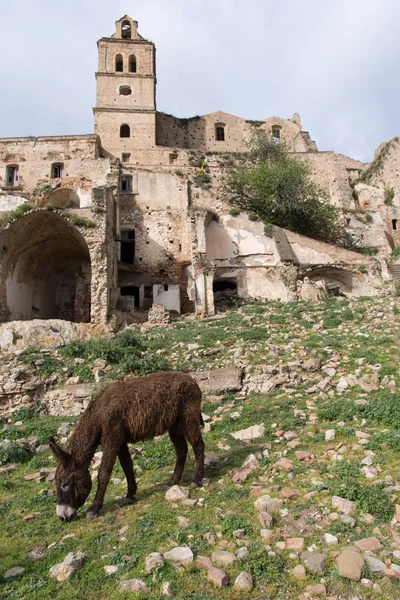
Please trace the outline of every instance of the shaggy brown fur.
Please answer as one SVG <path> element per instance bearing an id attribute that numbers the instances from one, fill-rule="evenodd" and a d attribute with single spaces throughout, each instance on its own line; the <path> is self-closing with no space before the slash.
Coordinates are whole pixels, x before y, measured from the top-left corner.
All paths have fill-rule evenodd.
<path id="1" fill-rule="evenodd" d="M 65 521 L 75 518 L 78 508 L 83 505 L 90 492 L 91 484 L 89 465 L 98 445 L 102 445 L 103 455 L 99 471 L 97 492 L 86 518 L 95 518 L 103 504 L 105 493 L 117 456 L 127 479 L 128 488 L 125 503 L 132 503 L 137 489 L 128 443 L 153 438 L 168 431 L 176 451 L 176 464 L 170 485 L 179 484 L 187 457 L 187 441 L 192 445 L 195 454 L 196 468 L 194 482 L 197 486 L 203 478 L 204 466 L 204 444 L 201 433 L 201 391 L 196 382 L 187 374 L 176 372 L 163 372 L 106 384 L 100 396 L 92 401 L 77 424 L 65 451 L 50 437 L 50 446 L 57 459 L 57 467 L 55 479 L 57 490 L 57 516 Z"/>

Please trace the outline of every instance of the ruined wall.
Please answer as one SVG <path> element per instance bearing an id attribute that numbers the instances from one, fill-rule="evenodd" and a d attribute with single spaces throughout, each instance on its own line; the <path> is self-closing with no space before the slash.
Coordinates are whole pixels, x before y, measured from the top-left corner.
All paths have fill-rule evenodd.
<path id="1" fill-rule="evenodd" d="M 298 152 L 310 151 L 316 149 L 315 143 L 311 142 L 310 137 L 299 135 L 301 131 L 301 125 L 297 119 L 295 121 L 275 117 L 260 121 L 252 121 L 222 112 L 217 112 L 202 116 L 198 116 L 187 119 L 180 119 L 173 116 L 158 112 L 156 116 L 157 132 L 157 145 L 193 149 L 205 152 L 244 152 L 248 150 L 248 144 L 254 131 L 258 128 L 272 134 L 273 128 L 279 130 L 280 140 L 287 144 L 290 150 Z M 225 140 L 216 140 L 216 127 L 223 127 Z"/>
<path id="2" fill-rule="evenodd" d="M 73 190 L 79 197 L 79 205 L 83 207 L 90 206 L 92 188 L 104 184 L 113 179 L 113 169 L 110 159 L 100 158 L 100 147 L 97 135 L 81 136 L 50 137 L 38 138 L 20 138 L 0 139 L 0 210 L 11 210 L 27 199 L 37 203 L 48 203 L 51 192 L 61 187 Z M 6 170 L 9 165 L 18 165 L 18 179 L 15 186 L 8 188 L 6 180 Z M 62 179 L 52 179 L 52 165 L 59 163 L 64 165 Z"/>

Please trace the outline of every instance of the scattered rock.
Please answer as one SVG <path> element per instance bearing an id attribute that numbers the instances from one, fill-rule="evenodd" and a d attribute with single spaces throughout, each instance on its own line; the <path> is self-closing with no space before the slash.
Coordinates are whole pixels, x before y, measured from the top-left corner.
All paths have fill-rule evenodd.
<path id="1" fill-rule="evenodd" d="M 349 549 L 344 549 L 341 553 L 336 559 L 338 571 L 340 576 L 349 579 L 353 581 L 360 581 L 364 564 L 364 560 L 362 556 L 358 553 L 353 550 Z"/>
<path id="2" fill-rule="evenodd" d="M 22 575 L 25 571 L 25 569 L 21 567 L 15 567 L 10 569 L 4 573 L 3 578 L 6 580 L 11 580 Z"/>
<path id="3" fill-rule="evenodd" d="M 265 431 L 265 427 L 263 423 L 259 425 L 255 425 L 248 428 L 231 434 L 231 436 L 238 440 L 244 441 L 248 441 L 259 438 L 263 436 Z"/>
<path id="4" fill-rule="evenodd" d="M 69 553 L 65 558 L 63 562 L 57 564 L 50 568 L 50 575 L 55 579 L 60 582 L 67 580 L 74 573 L 81 568 L 85 559 L 86 555 L 78 552 L 79 553 Z"/>
<path id="5" fill-rule="evenodd" d="M 369 538 L 365 538 L 358 541 L 356 541 L 354 545 L 358 548 L 363 552 L 369 551 L 373 552 L 382 549 L 383 547 L 379 540 L 375 537 L 371 537 Z"/>
<path id="6" fill-rule="evenodd" d="M 207 579 L 215 585 L 221 588 L 225 587 L 229 584 L 229 580 L 230 580 L 229 576 L 226 572 L 221 569 L 215 567 L 212 567 L 208 570 Z"/>
<path id="7" fill-rule="evenodd" d="M 246 572 L 241 572 L 236 579 L 234 585 L 235 588 L 242 591 L 250 591 L 252 590 L 254 585 L 252 575 Z"/>
<path id="8" fill-rule="evenodd" d="M 219 564 L 226 566 L 228 566 L 236 562 L 236 556 L 230 552 L 226 551 L 219 551 L 219 550 L 213 552 L 211 558 L 212 563 Z"/>
<path id="9" fill-rule="evenodd" d="M 151 574 L 154 569 L 156 567 L 164 562 L 164 559 L 161 553 L 155 552 L 157 553 L 152 553 L 145 558 L 145 574 L 147 575 Z"/>
<path id="10" fill-rule="evenodd" d="M 301 557 L 307 569 L 308 570 L 313 573 L 322 574 L 326 565 L 327 558 L 326 555 L 316 552 L 306 551 L 302 553 Z"/>
<path id="11" fill-rule="evenodd" d="M 120 582 L 119 586 L 122 591 L 129 591 L 133 593 L 149 593 L 150 589 L 147 587 L 145 582 L 141 579 L 130 579 L 132 580 L 127 580 Z"/>
<path id="12" fill-rule="evenodd" d="M 180 501 L 184 500 L 189 498 L 189 491 L 187 488 L 176 485 L 174 485 L 166 492 L 165 497 L 169 502 Z"/>
<path id="13" fill-rule="evenodd" d="M 356 510 L 356 503 L 352 501 L 336 496 L 335 495 L 332 499 L 332 507 L 336 509 L 337 511 L 342 513 L 346 515 L 353 515 Z"/>
<path id="14" fill-rule="evenodd" d="M 190 548 L 184 546 L 181 547 L 177 547 L 165 553 L 164 554 L 164 558 L 169 561 L 171 561 L 174 565 L 179 566 L 187 566 L 193 562 L 193 553 Z"/>

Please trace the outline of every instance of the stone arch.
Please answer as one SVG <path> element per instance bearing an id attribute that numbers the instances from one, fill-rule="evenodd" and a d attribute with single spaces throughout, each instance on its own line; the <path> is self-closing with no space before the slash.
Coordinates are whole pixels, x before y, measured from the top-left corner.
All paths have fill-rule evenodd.
<path id="1" fill-rule="evenodd" d="M 82 234 L 74 226 L 61 216 L 47 210 L 38 210 L 26 214 L 0 233 L 0 320 L 28 320 L 36 318 L 47 319 L 60 319 L 77 322 L 90 322 L 91 287 L 91 261 L 88 246 Z"/>
<path id="2" fill-rule="evenodd" d="M 46 200 L 46 202 L 58 208 L 80 208 L 80 198 L 76 191 L 72 189 L 68 188 L 58 188 L 49 194 Z"/>
<path id="3" fill-rule="evenodd" d="M 352 272 L 345 269 L 327 265 L 326 265 L 308 269 L 298 278 L 303 281 L 306 276 L 312 281 L 322 280 L 324 283 L 327 290 L 328 294 L 335 295 L 336 293 L 347 294 L 357 293 L 360 283 Z"/>

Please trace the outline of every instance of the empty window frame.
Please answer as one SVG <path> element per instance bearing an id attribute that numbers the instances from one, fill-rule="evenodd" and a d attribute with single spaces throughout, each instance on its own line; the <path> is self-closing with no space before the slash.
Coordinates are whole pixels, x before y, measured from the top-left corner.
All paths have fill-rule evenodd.
<path id="1" fill-rule="evenodd" d="M 129 58 L 129 72 L 132 73 L 136 73 L 137 71 L 137 63 L 135 55 L 131 55 Z"/>
<path id="2" fill-rule="evenodd" d="M 115 71 L 118 72 L 123 72 L 123 57 L 121 54 L 117 54 L 115 58 Z"/>
<path id="3" fill-rule="evenodd" d="M 8 165 L 6 169 L 6 186 L 10 187 L 14 187 L 18 185 L 18 165 Z"/>
<path id="4" fill-rule="evenodd" d="M 120 256 L 121 262 L 129 264 L 134 264 L 135 258 L 135 230 L 128 230 L 126 231 L 121 231 L 121 252 Z"/>
<path id="5" fill-rule="evenodd" d="M 281 137 L 281 132 L 280 127 L 276 126 L 273 126 L 272 129 L 272 137 L 274 142 L 276 143 L 280 143 Z"/>
<path id="6" fill-rule="evenodd" d="M 119 86 L 119 95 L 128 96 L 132 94 L 132 90 L 131 86 L 127 85 L 123 85 Z"/>
<path id="7" fill-rule="evenodd" d="M 126 296 L 134 297 L 134 304 L 135 308 L 139 308 L 140 304 L 140 288 L 136 286 L 129 286 L 125 287 L 121 287 L 120 290 L 121 297 Z"/>
<path id="8" fill-rule="evenodd" d="M 131 155 L 130 153 L 122 153 L 122 162 L 127 163 L 129 162 Z"/>
<path id="9" fill-rule="evenodd" d="M 124 175 L 121 177 L 120 184 L 120 190 L 121 192 L 130 193 L 133 191 L 132 182 L 132 176 L 130 175 Z"/>
<path id="10" fill-rule="evenodd" d="M 125 124 L 124 124 L 120 126 L 120 137 L 123 138 L 129 138 L 130 136 L 130 129 L 129 125 Z"/>
<path id="11" fill-rule="evenodd" d="M 54 179 L 61 178 L 63 177 L 64 165 L 63 163 L 53 163 L 51 167 L 51 178 Z"/>
<path id="12" fill-rule="evenodd" d="M 121 29 L 121 35 L 123 39 L 131 39 L 132 33 L 132 29 L 130 21 L 125 20 L 125 21 L 122 22 Z"/>
<path id="13" fill-rule="evenodd" d="M 225 141 L 225 125 L 221 124 L 217 124 L 215 127 L 215 137 L 216 141 Z"/>
<path id="14" fill-rule="evenodd" d="M 398 219 L 392 219 L 392 226 L 393 230 L 398 230 Z"/>

